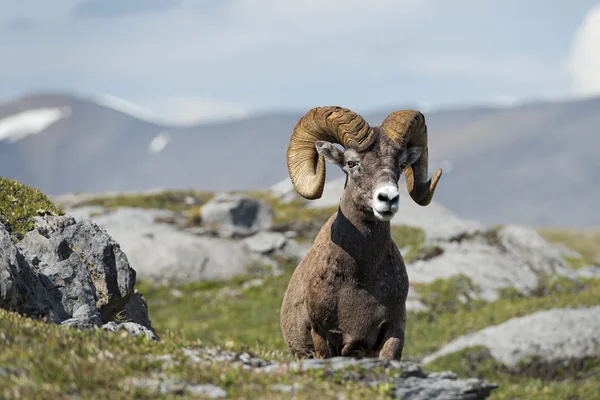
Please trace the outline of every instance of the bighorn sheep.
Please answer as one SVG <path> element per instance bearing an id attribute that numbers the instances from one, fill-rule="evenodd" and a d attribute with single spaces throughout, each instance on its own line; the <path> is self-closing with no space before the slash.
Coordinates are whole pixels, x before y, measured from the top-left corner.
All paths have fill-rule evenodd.
<path id="1" fill-rule="evenodd" d="M 402 356 L 406 318 L 406 301 L 409 281 L 401 253 L 391 238 L 390 221 L 398 210 L 399 202 L 398 180 L 403 171 L 410 196 L 418 205 L 425 206 L 430 203 L 443 170 L 438 169 L 431 179 L 427 181 L 428 161 L 427 130 L 424 117 L 419 111 L 403 110 L 390 113 L 379 127 L 372 127 L 357 113 L 342 107 L 328 106 L 312 108 L 297 123 L 291 136 L 287 153 L 289 175 L 296 191 L 307 200 L 321 198 L 325 182 L 326 160 L 340 167 L 346 174 L 346 181 L 338 209 L 321 228 L 311 248 L 294 271 L 283 299 L 280 315 L 280 327 L 288 347 L 296 357 L 325 358 L 337 356 L 380 357 L 400 360 Z M 342 145 L 344 150 L 334 147 L 333 142 Z"/>

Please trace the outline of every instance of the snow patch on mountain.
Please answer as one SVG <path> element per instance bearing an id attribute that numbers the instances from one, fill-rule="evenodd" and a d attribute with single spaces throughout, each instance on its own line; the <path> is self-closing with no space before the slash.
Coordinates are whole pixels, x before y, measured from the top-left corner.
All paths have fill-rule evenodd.
<path id="1" fill-rule="evenodd" d="M 46 108 L 39 108 L 23 111 L 6 117 L 0 120 L 0 141 L 6 141 L 9 143 L 13 143 L 30 135 L 34 135 L 42 132 L 55 123 L 62 119 L 67 118 L 71 115 L 71 107 L 51 108 Z"/>
<path id="2" fill-rule="evenodd" d="M 158 153 L 164 149 L 171 139 L 171 133 L 164 131 L 161 132 L 151 140 L 148 146 L 148 149 L 151 154 L 155 154 Z"/>

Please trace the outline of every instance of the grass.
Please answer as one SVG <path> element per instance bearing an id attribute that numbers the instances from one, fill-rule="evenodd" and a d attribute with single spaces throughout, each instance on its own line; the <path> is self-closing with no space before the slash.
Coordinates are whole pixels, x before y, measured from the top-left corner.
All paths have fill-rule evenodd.
<path id="1" fill-rule="evenodd" d="M 32 230 L 34 226 L 32 220 L 33 217 L 39 215 L 58 215 L 63 214 L 62 210 L 54 205 L 45 194 L 36 189 L 7 178 L 0 177 L 0 220 L 6 227 L 16 241 L 21 240 L 28 231 Z"/>
<path id="2" fill-rule="evenodd" d="M 279 326 L 280 304 L 295 265 L 286 264 L 282 276 L 265 276 L 260 268 L 251 268 L 246 275 L 227 281 L 207 281 L 175 286 L 160 286 L 141 281 L 135 286 L 146 296 L 153 325 L 161 338 L 160 342 L 99 331 L 79 331 L 28 319 L 0 309 L 0 398 L 64 398 L 125 399 L 175 398 L 175 395 L 157 395 L 125 385 L 127 379 L 162 375 L 195 383 L 213 383 L 226 390 L 230 398 L 289 398 L 290 394 L 273 391 L 271 385 L 300 383 L 303 387 L 297 398 L 355 398 L 382 399 L 388 396 L 390 387 L 370 387 L 319 373 L 260 375 L 218 363 L 194 364 L 181 355 L 183 347 L 200 346 L 251 351 L 259 357 L 283 361 L 292 359 L 282 338 Z M 458 276 L 415 287 L 431 310 L 409 313 L 404 358 L 416 361 L 439 348 L 452 339 L 513 318 L 552 308 L 600 305 L 600 280 L 567 281 L 563 278 L 545 277 L 531 296 L 523 296 L 515 290 L 506 290 L 496 302 L 475 301 L 472 295 L 478 288 L 466 276 Z M 600 368 L 596 360 L 586 360 L 582 363 L 550 367 L 533 363 L 511 370 L 489 358 L 483 349 L 475 348 L 443 357 L 426 366 L 426 370 L 451 370 L 463 377 L 477 376 L 500 384 L 489 399 L 600 399 Z M 5 198 L 0 213 L 15 235 L 20 236 L 31 227 L 30 218 L 41 211 L 59 213 L 45 195 L 6 179 L 0 179 Z M 88 200 L 85 204 L 111 208 L 121 206 L 168 209 L 185 213 L 201 222 L 199 207 L 211 198 L 211 193 L 177 191 L 143 195 L 128 195 Z M 318 227 L 338 209 L 308 209 L 299 201 L 283 204 L 261 192 L 249 194 L 274 206 L 276 225 L 300 223 Z M 597 259 L 600 245 L 600 234 L 591 232 L 546 231 L 540 233 L 548 240 L 564 243 L 581 253 L 586 260 Z M 424 246 L 425 233 L 418 227 L 393 226 L 392 235 L 407 261 L 437 253 L 438 249 Z M 169 366 L 147 356 L 170 354 L 177 362 Z M 244 283 L 257 278 L 263 279 L 262 286 L 245 288 Z M 489 242 L 494 242 L 494 232 L 490 231 Z M 193 196 L 194 203 L 185 200 Z"/>
<path id="3" fill-rule="evenodd" d="M 236 282 L 203 282 L 177 287 L 176 295 L 171 294 L 174 288 L 143 283 L 141 289 L 147 298 L 153 321 L 159 335 L 175 330 L 189 340 L 198 340 L 207 345 L 229 343 L 236 346 L 243 344 L 253 349 L 268 349 L 288 354 L 279 329 L 279 312 L 282 299 L 294 266 L 288 264 L 282 276 L 265 278 L 263 286 L 243 290 L 242 284 L 253 276 L 239 277 Z M 438 306 L 427 312 L 410 313 L 407 324 L 405 358 L 416 361 L 438 349 L 448 341 L 458 337 L 513 318 L 557 307 L 595 306 L 600 304 L 597 294 L 600 290 L 600 280 L 581 280 L 576 284 L 568 283 L 562 278 L 542 280 L 535 296 L 528 297 L 515 293 L 491 303 L 473 300 L 461 301 L 456 300 L 462 295 L 477 289 L 466 277 L 457 277 L 446 282 L 441 281 L 419 286 L 418 290 Z M 501 385 L 490 399 L 510 399 L 517 395 L 525 398 L 534 393 L 546 393 L 549 398 L 559 398 L 568 391 L 575 393 L 574 399 L 589 399 L 600 398 L 597 394 L 590 395 L 590 390 L 596 387 L 593 379 L 600 379 L 600 373 L 577 382 L 572 380 L 544 382 L 535 377 L 522 377 L 500 372 L 489 374 L 483 369 L 477 375 Z M 460 356 L 452 359 L 426 366 L 428 370 L 440 370 L 447 369 L 461 371 Z M 216 297 L 220 290 L 232 296 Z"/>
<path id="4" fill-rule="evenodd" d="M 500 383 L 500 388 L 494 391 L 490 399 L 506 400 L 513 399 L 598 399 L 600 392 L 600 364 L 598 360 L 588 359 L 576 364 L 570 363 L 558 363 L 550 367 L 541 367 L 536 370 L 532 370 L 531 365 L 536 366 L 535 361 L 529 362 L 527 367 L 508 368 L 492 359 L 486 348 L 475 346 L 439 358 L 426 366 L 431 369 L 442 370 L 451 370 L 461 377 L 484 377 L 488 380 Z M 552 375 L 550 380 L 547 375 Z"/>
<path id="5" fill-rule="evenodd" d="M 353 399 L 385 399 L 386 392 L 377 387 L 369 387 L 316 373 L 260 374 L 217 362 L 195 363 L 183 355 L 183 347 L 199 347 L 198 343 L 184 340 L 175 333 L 171 333 L 159 342 L 153 342 L 143 338 L 105 332 L 100 330 L 80 331 L 29 319 L 0 309 L 0 337 L 2 344 L 0 355 L 0 397 L 4 399 L 18 398 L 35 399 L 153 399 L 198 398 L 171 394 L 161 395 L 133 387 L 127 383 L 133 378 L 146 378 L 161 376 L 194 384 L 212 383 L 227 391 L 229 398 L 244 399 L 266 398 L 275 399 L 289 398 L 289 394 L 275 391 L 270 387 L 275 384 L 292 385 L 296 383 L 304 386 L 298 398 L 319 397 L 329 399 L 339 398 L 341 394 Z M 264 358 L 286 359 L 284 354 L 272 352 L 262 352 L 257 355 Z M 169 354 L 175 362 L 169 364 L 150 356 Z"/>
<path id="6" fill-rule="evenodd" d="M 582 229 L 540 228 L 537 232 L 546 240 L 553 243 L 561 243 L 565 245 L 569 248 L 581 254 L 583 260 L 579 259 L 574 260 L 566 256 L 566 261 L 570 263 L 575 263 L 575 266 L 583 264 L 600 264 L 600 228 Z"/>
<path id="7" fill-rule="evenodd" d="M 126 194 L 111 196 L 100 196 L 85 200 L 77 204 L 76 207 L 89 206 L 96 206 L 111 209 L 119 207 L 134 207 L 148 209 L 164 209 L 176 212 L 181 212 L 196 208 L 206 203 L 212 198 L 214 194 L 210 192 L 190 190 L 167 190 L 155 193 L 144 193 Z"/>

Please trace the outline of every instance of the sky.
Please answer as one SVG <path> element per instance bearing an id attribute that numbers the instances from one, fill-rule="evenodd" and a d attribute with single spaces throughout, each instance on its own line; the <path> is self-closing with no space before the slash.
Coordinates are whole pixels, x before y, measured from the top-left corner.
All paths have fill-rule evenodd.
<path id="1" fill-rule="evenodd" d="M 2 0 L 0 6 L 0 103 L 34 92 L 57 91 L 94 96 L 101 100 L 185 123 L 283 110 L 305 111 L 317 105 L 340 105 L 364 113 L 387 107 L 418 107 L 425 111 L 438 108 L 486 104 L 509 105 L 522 102 L 586 97 L 600 94 L 600 35 L 600 1 L 584 0 L 368 0 L 51 0 Z"/>

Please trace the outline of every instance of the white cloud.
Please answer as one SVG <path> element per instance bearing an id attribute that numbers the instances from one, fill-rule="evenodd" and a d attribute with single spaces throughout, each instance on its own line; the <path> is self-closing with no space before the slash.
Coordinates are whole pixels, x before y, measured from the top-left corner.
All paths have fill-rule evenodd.
<path id="1" fill-rule="evenodd" d="M 600 93 L 600 5 L 592 9 L 586 16 L 582 24 L 576 32 L 572 46 L 568 67 L 572 80 L 572 88 L 574 93 L 578 95 L 585 96 L 595 95 Z"/>

